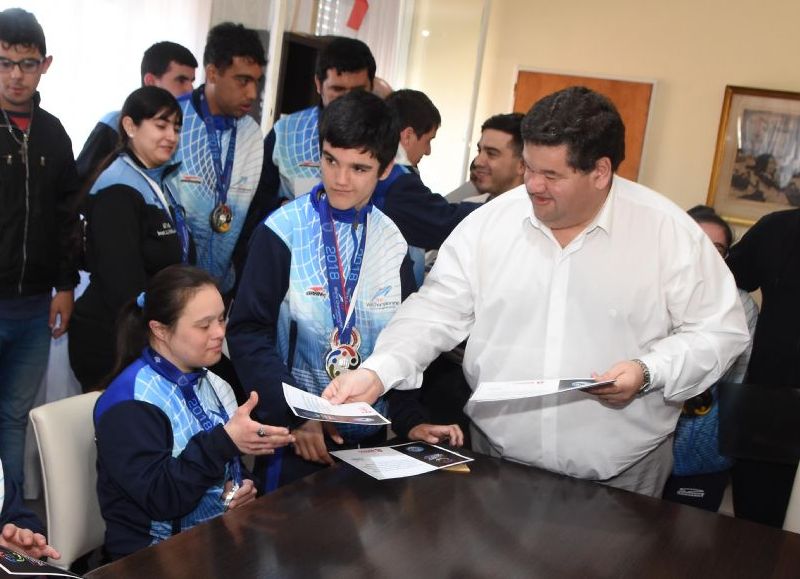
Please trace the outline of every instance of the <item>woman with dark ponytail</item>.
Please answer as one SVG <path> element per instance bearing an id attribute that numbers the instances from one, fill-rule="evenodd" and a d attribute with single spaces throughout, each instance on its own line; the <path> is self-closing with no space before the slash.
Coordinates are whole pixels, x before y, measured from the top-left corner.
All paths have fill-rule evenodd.
<path id="1" fill-rule="evenodd" d="M 113 559 L 119 558 L 248 502 L 256 496 L 255 486 L 241 467 L 240 454 L 268 455 L 294 440 L 286 428 L 269 426 L 252 420 L 249 415 L 259 400 L 255 393 L 239 408 L 229 384 L 205 369 L 219 361 L 225 332 L 224 305 L 212 277 L 201 269 L 185 265 L 172 265 L 153 276 L 144 292 L 123 306 L 118 325 L 116 375 L 96 404 L 94 415 L 98 461 L 98 496 L 106 527 L 106 549 Z"/>
<path id="2" fill-rule="evenodd" d="M 69 351 L 72 368 L 85 391 L 96 389 L 103 380 L 107 380 L 114 358 L 114 323 L 123 305 L 143 290 L 149 277 L 170 264 L 194 262 L 194 250 L 183 214 L 164 180 L 179 165 L 169 162 L 177 146 L 182 120 L 182 112 L 175 98 L 165 89 L 148 86 L 136 90 L 126 99 L 120 114 L 120 149 L 108 160 L 89 190 L 85 208 L 86 226 L 85 236 L 86 266 L 91 275 L 89 286 L 76 304 L 70 330 Z"/>

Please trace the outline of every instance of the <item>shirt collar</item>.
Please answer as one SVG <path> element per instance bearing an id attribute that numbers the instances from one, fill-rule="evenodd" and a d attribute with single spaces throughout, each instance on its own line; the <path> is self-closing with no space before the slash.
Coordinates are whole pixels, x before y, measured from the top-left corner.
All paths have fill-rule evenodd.
<path id="1" fill-rule="evenodd" d="M 356 223 L 364 223 L 373 206 L 372 199 L 360 210 L 353 208 L 345 210 L 337 209 L 330 205 L 329 206 L 332 218 L 336 221 L 343 222 L 351 224 Z M 310 191 L 312 207 L 319 212 L 319 204 L 322 196 L 325 192 L 323 184 L 321 182 Z"/>
<path id="2" fill-rule="evenodd" d="M 610 234 L 613 220 L 613 207 L 616 196 L 616 191 L 618 182 L 618 178 L 615 174 L 612 178 L 612 186 L 603 204 L 590 223 L 584 229 L 580 235 L 590 232 L 596 228 L 600 228 L 608 234 Z M 538 229 L 546 231 L 551 231 L 549 227 L 542 223 L 535 215 L 532 205 L 529 204 L 529 210 L 525 220 L 529 220 L 532 225 Z"/>
<path id="3" fill-rule="evenodd" d="M 402 165 L 409 167 L 414 171 L 417 172 L 416 166 L 415 168 L 408 158 L 405 150 L 401 144 L 398 144 L 398 146 L 394 161 L 395 164 Z"/>

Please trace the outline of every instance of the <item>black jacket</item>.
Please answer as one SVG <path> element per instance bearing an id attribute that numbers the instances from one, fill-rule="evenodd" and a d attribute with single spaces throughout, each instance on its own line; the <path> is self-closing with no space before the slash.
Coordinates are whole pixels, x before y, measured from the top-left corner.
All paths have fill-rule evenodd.
<path id="1" fill-rule="evenodd" d="M 747 376 L 747 382 L 758 384 L 797 386 L 800 382 L 800 208 L 767 214 L 750 228 L 740 241 L 732 247 L 727 261 L 739 287 L 747 291 L 762 290 L 762 304 L 756 327 Z"/>
<path id="2" fill-rule="evenodd" d="M 20 146 L 26 135 L 14 126 L 10 126 L 4 116 L 0 118 L 0 230 L 0 299 L 49 293 L 54 286 L 58 290 L 74 289 L 78 281 L 77 260 L 79 245 L 78 215 L 77 210 L 78 182 L 71 142 L 59 120 L 39 107 L 39 93 L 34 96 L 34 107 L 30 124 L 27 165 L 29 174 L 26 178 L 26 165 Z"/>

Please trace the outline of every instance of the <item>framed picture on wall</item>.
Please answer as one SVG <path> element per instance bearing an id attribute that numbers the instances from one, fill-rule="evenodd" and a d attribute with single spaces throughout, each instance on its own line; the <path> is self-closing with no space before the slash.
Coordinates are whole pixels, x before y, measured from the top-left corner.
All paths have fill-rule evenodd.
<path id="1" fill-rule="evenodd" d="M 733 224 L 750 226 L 764 214 L 800 206 L 800 93 L 731 86 L 726 86 L 707 201 L 721 215 Z"/>

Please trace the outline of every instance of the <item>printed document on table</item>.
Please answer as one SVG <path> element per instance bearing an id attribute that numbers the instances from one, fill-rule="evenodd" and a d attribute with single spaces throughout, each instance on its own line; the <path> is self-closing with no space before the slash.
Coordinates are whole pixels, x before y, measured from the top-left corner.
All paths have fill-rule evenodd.
<path id="1" fill-rule="evenodd" d="M 366 425 L 385 425 L 391 422 L 376 411 L 369 404 L 363 402 L 334 405 L 322 398 L 287 384 L 283 383 L 284 396 L 288 405 L 294 414 L 298 417 L 311 420 Z"/>
<path id="2" fill-rule="evenodd" d="M 4 547 L 0 547 L 0 577 L 20 576 L 35 577 L 63 577 L 76 578 L 81 579 L 78 575 L 61 569 L 38 559 L 25 555 Z"/>
<path id="3" fill-rule="evenodd" d="M 473 461 L 472 459 L 438 446 L 420 442 L 412 442 L 389 447 L 364 448 L 338 451 L 332 451 L 331 454 L 375 478 L 380 480 L 413 476 Z"/>
<path id="4" fill-rule="evenodd" d="M 578 389 L 584 389 L 613 383 L 613 380 L 599 382 L 589 378 L 574 379 L 555 379 L 485 382 L 480 383 L 470 398 L 468 402 L 484 402 L 510 400 L 537 397 Z"/>

